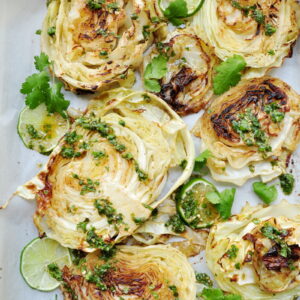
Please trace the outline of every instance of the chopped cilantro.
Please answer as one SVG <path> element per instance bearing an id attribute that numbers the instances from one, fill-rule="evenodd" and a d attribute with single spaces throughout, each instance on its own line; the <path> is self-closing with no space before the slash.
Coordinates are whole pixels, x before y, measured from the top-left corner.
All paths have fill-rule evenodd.
<path id="1" fill-rule="evenodd" d="M 226 252 L 226 256 L 227 255 L 230 260 L 231 258 L 231 260 L 236 258 L 237 256 L 237 254 L 239 250 L 237 246 L 233 244 L 234 245 L 231 245 L 230 249 Z"/>
<path id="2" fill-rule="evenodd" d="M 102 8 L 102 4 L 104 4 L 104 0 L 88 0 L 87 3 L 87 7 L 92 10 L 98 10 Z"/>
<path id="3" fill-rule="evenodd" d="M 52 263 L 47 266 L 47 270 L 50 275 L 50 276 L 59 281 L 62 281 L 63 280 L 63 276 L 62 271 L 61 271 L 56 263 Z"/>
<path id="4" fill-rule="evenodd" d="M 264 27 L 266 36 L 270 36 L 274 34 L 276 32 L 276 28 L 271 24 L 265 22 L 265 16 L 261 10 L 257 8 L 257 5 L 249 6 L 243 6 L 237 1 L 231 1 L 232 6 L 242 11 L 246 17 L 247 16 L 248 16 L 250 12 L 252 12 L 251 13 L 250 17 L 258 23 L 256 24 L 263 25 Z"/>
<path id="5" fill-rule="evenodd" d="M 268 54 L 272 56 L 276 55 L 275 54 L 275 51 L 272 49 L 268 51 Z"/>
<path id="6" fill-rule="evenodd" d="M 124 154 L 122 154 L 122 158 L 126 159 L 127 160 L 132 160 L 133 158 L 133 157 L 132 153 L 128 152 Z"/>
<path id="7" fill-rule="evenodd" d="M 258 151 L 264 153 L 272 151 L 268 138 L 265 132 L 261 129 L 261 125 L 255 114 L 248 108 L 245 113 L 238 114 L 237 119 L 232 121 L 232 126 L 234 131 L 238 133 L 247 146 L 258 146 Z"/>
<path id="8" fill-rule="evenodd" d="M 37 35 L 41 35 L 42 31 L 43 30 L 37 29 L 39 30 L 36 30 L 35 34 Z"/>
<path id="9" fill-rule="evenodd" d="M 145 218 L 141 217 L 136 217 L 135 214 L 132 213 L 131 216 L 132 220 L 137 224 L 139 225 L 144 223 L 146 220 Z"/>
<path id="10" fill-rule="evenodd" d="M 186 168 L 187 164 L 188 163 L 186 159 L 184 159 L 180 162 L 179 166 L 184 170 Z"/>
<path id="11" fill-rule="evenodd" d="M 264 24 L 265 22 L 265 17 L 262 11 L 258 9 L 254 9 L 251 16 L 258 24 Z"/>
<path id="12" fill-rule="evenodd" d="M 96 266 L 93 271 L 87 271 L 87 272 L 84 276 L 84 277 L 87 282 L 95 284 L 97 288 L 103 291 L 107 290 L 108 288 L 106 284 L 105 284 L 103 280 L 105 276 L 106 276 L 108 272 L 112 267 L 109 263 L 107 263 L 100 266 Z"/>
<path id="13" fill-rule="evenodd" d="M 143 203 L 142 205 L 146 208 L 150 210 L 151 211 L 153 211 L 153 208 L 149 205 Z"/>
<path id="14" fill-rule="evenodd" d="M 101 35 L 105 37 L 109 35 L 108 31 L 105 29 L 99 28 L 101 29 L 99 29 L 95 32 L 99 35 Z"/>
<path id="15" fill-rule="evenodd" d="M 96 159 L 100 159 L 105 157 L 108 155 L 103 151 L 94 151 L 96 152 L 92 152 L 92 154 L 95 160 Z"/>
<path id="16" fill-rule="evenodd" d="M 283 174 L 279 176 L 280 181 L 280 185 L 282 190 L 284 193 L 284 194 L 289 195 L 292 193 L 294 187 L 295 181 L 294 176 L 291 174 Z"/>
<path id="17" fill-rule="evenodd" d="M 96 201 L 95 199 L 94 205 L 97 210 L 99 214 L 99 215 L 103 215 L 107 217 L 107 220 L 109 224 L 116 223 L 118 224 L 122 222 L 123 220 L 123 216 L 121 213 L 117 213 L 116 209 L 112 206 L 112 204 L 109 200 L 105 199 L 97 199 Z"/>
<path id="18" fill-rule="evenodd" d="M 291 250 L 287 244 L 284 240 L 284 237 L 289 233 L 285 230 L 279 230 L 268 223 L 265 223 L 261 229 L 261 233 L 266 237 L 273 241 L 280 246 L 279 254 L 284 257 L 289 257 L 291 254 Z"/>
<path id="19" fill-rule="evenodd" d="M 197 273 L 196 276 L 196 280 L 197 282 L 202 284 L 208 287 L 212 287 L 213 286 L 213 282 L 209 276 L 205 273 Z"/>
<path id="20" fill-rule="evenodd" d="M 119 120 L 118 124 L 119 122 L 119 125 L 123 126 L 127 125 L 126 124 L 124 120 Z"/>
<path id="21" fill-rule="evenodd" d="M 214 76 L 213 81 L 213 88 L 214 92 L 216 95 L 220 95 L 227 91 L 232 87 L 236 85 L 241 79 L 241 72 L 245 69 L 246 65 L 246 61 L 245 60 L 242 56 L 238 55 L 234 55 L 226 60 L 216 67 L 216 72 L 218 73 Z"/>
<path id="22" fill-rule="evenodd" d="M 135 13 L 134 12 L 131 16 L 132 21 L 133 20 L 136 20 L 140 17 Z"/>
<path id="23" fill-rule="evenodd" d="M 87 231 L 87 235 L 86 240 L 87 242 L 91 247 L 99 249 L 103 251 L 104 253 L 108 253 L 112 251 L 113 247 L 111 244 L 104 242 L 104 240 L 96 234 L 95 229 L 93 226 L 91 229 Z"/>
<path id="24" fill-rule="evenodd" d="M 137 162 L 135 162 L 135 170 L 138 176 L 139 181 L 143 181 L 148 179 L 148 175 L 142 170 L 140 168 Z"/>
<path id="25" fill-rule="evenodd" d="M 272 35 L 276 32 L 276 28 L 271 24 L 267 23 L 266 25 L 265 23 L 265 33 L 267 36 L 271 36 Z"/>
<path id="26" fill-rule="evenodd" d="M 83 231 L 85 234 L 87 231 L 87 226 L 89 222 L 89 219 L 87 218 L 83 221 L 78 223 L 77 225 L 77 229 L 79 229 Z"/>
<path id="27" fill-rule="evenodd" d="M 27 132 L 33 140 L 34 139 L 42 139 L 42 137 L 32 124 L 26 124 L 26 128 Z"/>
<path id="28" fill-rule="evenodd" d="M 178 214 L 171 216 L 167 222 L 165 224 L 166 227 L 171 227 L 171 230 L 176 233 L 182 233 L 186 230 L 184 222 L 182 220 Z"/>
<path id="29" fill-rule="evenodd" d="M 74 249 L 69 249 L 69 251 L 71 255 L 71 257 L 72 263 L 76 265 L 76 266 L 80 266 L 87 260 L 85 259 L 86 255 L 88 254 L 80 250 Z"/>
<path id="30" fill-rule="evenodd" d="M 80 152 L 76 152 L 73 147 L 69 147 L 63 146 L 61 151 L 60 153 L 62 157 L 67 158 L 73 158 L 80 157 L 82 153 Z"/>
<path id="31" fill-rule="evenodd" d="M 148 40 L 150 36 L 150 32 L 149 30 L 150 26 L 149 25 L 145 25 L 144 24 L 142 33 L 145 40 Z"/>
<path id="32" fill-rule="evenodd" d="M 279 110 L 280 108 L 279 104 L 278 104 L 274 102 L 270 104 L 264 106 L 264 111 L 271 116 L 271 120 L 275 123 L 279 123 L 284 119 L 285 115 L 285 113 Z"/>
<path id="33" fill-rule="evenodd" d="M 170 285 L 169 288 L 173 293 L 174 298 L 175 297 L 178 297 L 179 295 L 177 287 L 174 285 Z"/>
<path id="34" fill-rule="evenodd" d="M 120 9 L 118 3 L 114 2 L 110 3 L 108 3 L 107 6 L 107 8 L 115 12 L 116 11 L 118 11 Z"/>
<path id="35" fill-rule="evenodd" d="M 49 36 L 53 37 L 55 35 L 56 31 L 56 27 L 52 26 L 53 27 L 49 27 L 47 32 Z"/>
<path id="36" fill-rule="evenodd" d="M 70 132 L 65 135 L 65 141 L 70 145 L 71 145 L 78 141 L 82 138 L 82 135 L 78 135 L 76 131 L 72 131 L 74 132 Z"/>

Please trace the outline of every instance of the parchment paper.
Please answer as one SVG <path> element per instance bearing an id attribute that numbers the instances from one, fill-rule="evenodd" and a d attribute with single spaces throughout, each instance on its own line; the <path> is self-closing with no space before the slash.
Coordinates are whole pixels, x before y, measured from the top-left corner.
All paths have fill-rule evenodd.
<path id="1" fill-rule="evenodd" d="M 0 205 L 4 202 L 15 190 L 19 186 L 35 175 L 39 170 L 41 164 L 46 161 L 47 157 L 25 148 L 17 133 L 16 127 L 19 113 L 24 106 L 24 98 L 19 91 L 22 83 L 26 77 L 34 72 L 33 57 L 39 54 L 39 36 L 35 34 L 36 30 L 41 28 L 41 24 L 46 10 L 46 0 L 0 0 Z M 51 300 L 63 298 L 59 290 L 49 293 L 44 293 L 30 289 L 23 280 L 19 271 L 19 259 L 22 247 L 38 235 L 32 221 L 35 204 L 16 197 L 5 211 L 0 211 L 0 300 L 39 300 L 44 299 Z M 274 70 L 271 74 L 284 80 L 292 86 L 296 91 L 300 92 L 300 42 L 294 49 L 294 57 L 286 60 L 282 68 Z M 237 189 L 236 198 L 233 209 L 233 213 L 238 213 L 247 200 L 254 205 L 261 202 L 252 191 L 251 180 L 245 186 Z M 285 198 L 292 202 L 299 202 L 300 184 L 300 179 L 298 175 L 295 192 L 288 197 L 282 195 L 279 187 L 279 196 L 278 201 Z M 203 254 L 190 260 L 198 271 L 207 271 Z M 72 100 L 72 107 L 84 107 L 87 103 L 87 99 L 80 99 L 70 93 L 66 92 L 66 98 Z M 293 157 L 295 164 L 295 172 L 300 175 L 300 153 L 299 149 Z M 183 118 L 191 129 L 200 114 Z M 199 152 L 199 140 L 195 139 L 196 154 Z M 220 190 L 229 186 L 224 184 L 216 184 Z"/>

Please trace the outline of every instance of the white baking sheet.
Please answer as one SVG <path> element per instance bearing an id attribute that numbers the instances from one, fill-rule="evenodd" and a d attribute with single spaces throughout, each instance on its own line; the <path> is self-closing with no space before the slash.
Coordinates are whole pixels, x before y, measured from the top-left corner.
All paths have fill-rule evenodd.
<path id="1" fill-rule="evenodd" d="M 26 76 L 34 73 L 33 56 L 39 54 L 39 36 L 35 35 L 35 31 L 41 28 L 42 19 L 46 11 L 46 0 L 0 0 L 0 169 L 0 203 L 4 202 L 15 190 L 17 186 L 22 184 L 38 172 L 40 164 L 46 161 L 46 157 L 25 148 L 17 135 L 16 128 L 18 115 L 24 104 L 24 97 L 18 92 Z M 34 202 L 28 202 L 16 197 L 6 211 L 0 211 L 0 300 L 52 300 L 61 298 L 60 292 L 44 293 L 32 290 L 24 282 L 19 272 L 19 257 L 23 246 L 38 235 L 32 221 L 32 217 L 35 207 Z M 300 42 L 295 48 L 293 59 L 286 60 L 283 67 L 272 72 L 273 75 L 279 77 L 287 82 L 300 93 Z M 236 198 L 233 209 L 234 214 L 238 212 L 247 200 L 252 204 L 261 203 L 252 192 L 251 181 L 237 191 Z M 293 195 L 284 198 L 280 192 L 279 200 L 285 198 L 292 202 L 299 202 L 300 181 L 298 177 L 296 187 Z M 87 99 L 79 99 L 70 93 L 66 93 L 68 99 L 72 99 L 72 106 L 83 107 L 87 104 Z M 198 258 L 192 260 L 198 270 L 206 271 L 204 261 Z M 300 175 L 300 150 L 294 156 L 296 172 Z M 197 119 L 197 114 L 184 118 L 190 129 Z M 199 140 L 195 140 L 196 149 L 198 154 Z M 221 189 L 227 185 L 216 185 Z"/>

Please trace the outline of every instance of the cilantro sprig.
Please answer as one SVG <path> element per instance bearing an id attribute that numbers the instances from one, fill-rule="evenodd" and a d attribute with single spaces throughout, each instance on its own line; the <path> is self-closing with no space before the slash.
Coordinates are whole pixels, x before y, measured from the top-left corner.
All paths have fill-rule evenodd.
<path id="1" fill-rule="evenodd" d="M 34 62 L 36 70 L 40 72 L 35 73 L 27 77 L 25 81 L 22 85 L 20 92 L 26 96 L 25 100 L 25 104 L 31 109 L 37 108 L 40 104 L 45 103 L 48 112 L 52 113 L 56 112 L 60 114 L 64 117 L 66 117 L 66 110 L 70 103 L 68 100 L 65 100 L 64 96 L 61 92 L 62 86 L 62 82 L 54 83 L 50 81 L 50 76 L 47 69 L 51 64 L 48 57 L 45 53 L 41 53 L 40 56 L 35 56 L 34 58 L 35 62 Z"/>
<path id="2" fill-rule="evenodd" d="M 184 23 L 182 19 L 188 17 L 188 11 L 187 4 L 185 0 L 173 0 L 169 5 L 163 12 L 164 15 L 173 25 L 178 26 L 183 24 Z"/>
<path id="3" fill-rule="evenodd" d="M 184 24 L 184 23 L 183 19 L 189 17 L 193 15 L 198 11 L 199 11 L 204 3 L 204 0 L 199 0 L 197 5 L 196 8 L 189 12 L 188 5 L 186 1 L 184 0 L 175 0 L 170 2 L 170 3 L 165 10 L 161 9 L 164 15 L 174 26 L 178 26 Z"/>
<path id="4" fill-rule="evenodd" d="M 217 74 L 214 76 L 213 81 L 213 86 L 214 94 L 219 95 L 220 95 L 227 91 L 232 87 L 236 85 L 241 79 L 241 72 L 245 69 L 246 65 L 246 61 L 245 60 L 242 56 L 238 55 L 234 55 L 223 62 L 215 68 Z"/>
<path id="5" fill-rule="evenodd" d="M 161 88 L 159 81 L 159 79 L 162 79 L 165 75 L 167 71 L 167 57 L 163 55 L 160 54 L 152 59 L 151 61 L 146 67 L 144 74 L 144 84 L 146 89 L 151 92 L 156 92 L 156 93 L 160 92 Z"/>
<path id="6" fill-rule="evenodd" d="M 201 170 L 206 164 L 208 158 L 213 156 L 210 150 L 208 149 L 207 149 L 200 154 L 200 155 L 195 158 L 194 168 L 194 172 L 200 172 Z"/>
<path id="7" fill-rule="evenodd" d="M 205 196 L 207 200 L 214 204 L 220 215 L 224 220 L 228 219 L 231 215 L 231 211 L 235 196 L 236 189 L 234 188 L 230 188 L 232 189 L 226 189 L 219 193 L 217 192 L 208 192 Z"/>

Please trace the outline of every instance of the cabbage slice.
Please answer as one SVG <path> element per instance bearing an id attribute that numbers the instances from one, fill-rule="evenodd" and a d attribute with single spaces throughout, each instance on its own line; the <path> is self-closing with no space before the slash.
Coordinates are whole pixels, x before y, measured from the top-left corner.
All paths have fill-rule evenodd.
<path id="1" fill-rule="evenodd" d="M 42 30 L 41 41 L 42 51 L 46 53 L 53 62 L 53 71 L 56 77 L 64 81 L 67 88 L 75 92 L 83 90 L 94 91 L 120 86 L 131 87 L 135 80 L 134 70 L 141 64 L 143 53 L 153 41 L 153 33 L 164 36 L 165 26 L 164 22 L 157 23 L 152 21 L 159 18 L 161 14 L 157 4 L 147 0 L 132 0 L 128 1 L 118 0 L 109 0 L 95 6 L 93 3 L 98 1 L 76 0 L 52 0 L 49 4 Z"/>
<path id="2" fill-rule="evenodd" d="M 62 288 L 65 298 L 71 300 L 75 294 L 79 300 L 108 299 L 161 299 L 176 299 L 189 300 L 196 299 L 196 292 L 195 275 L 193 270 L 186 257 L 180 251 L 170 246 L 160 245 L 146 247 L 128 246 L 118 246 L 116 254 L 113 259 L 106 262 L 99 259 L 99 253 L 95 252 L 86 256 L 86 263 L 81 264 L 80 266 L 64 267 L 63 272 L 63 276 L 65 284 Z M 91 279 L 97 269 L 103 270 L 100 283 L 96 284 Z M 86 271 L 82 272 L 85 266 Z M 102 288 L 99 289 L 100 284 Z"/>
<path id="3" fill-rule="evenodd" d="M 72 124 L 69 132 L 54 150 L 43 170 L 33 179 L 18 189 L 19 195 L 27 199 L 37 199 L 37 206 L 34 221 L 41 234 L 46 233 L 48 237 L 52 238 L 60 242 L 63 246 L 88 251 L 93 251 L 98 247 L 92 238 L 101 239 L 95 242 L 115 243 L 130 235 L 144 222 L 150 217 L 151 211 L 148 207 L 155 208 L 163 201 L 191 175 L 194 157 L 194 149 L 191 136 L 185 124 L 162 100 L 151 94 L 123 89 L 117 89 L 102 94 L 96 99 L 90 102 L 87 111 Z M 169 171 L 179 165 L 184 159 L 188 162 L 186 168 L 171 184 L 167 181 Z"/>
<path id="4" fill-rule="evenodd" d="M 260 205 L 252 207 L 248 204 L 242 209 L 241 213 L 233 217 L 228 221 L 219 223 L 212 227 L 208 238 L 206 250 L 206 256 L 208 267 L 215 276 L 217 283 L 224 291 L 242 295 L 245 300 L 293 299 L 300 294 L 299 267 L 300 269 L 299 258 L 294 252 L 299 249 L 300 241 L 300 206 L 297 204 L 291 204 L 286 201 L 283 201 L 279 204 L 267 207 Z M 282 249 L 287 249 L 286 246 L 292 251 L 286 255 Z M 274 229 L 279 231 L 274 235 L 270 235 Z M 287 237 L 284 232 L 288 232 Z"/>

